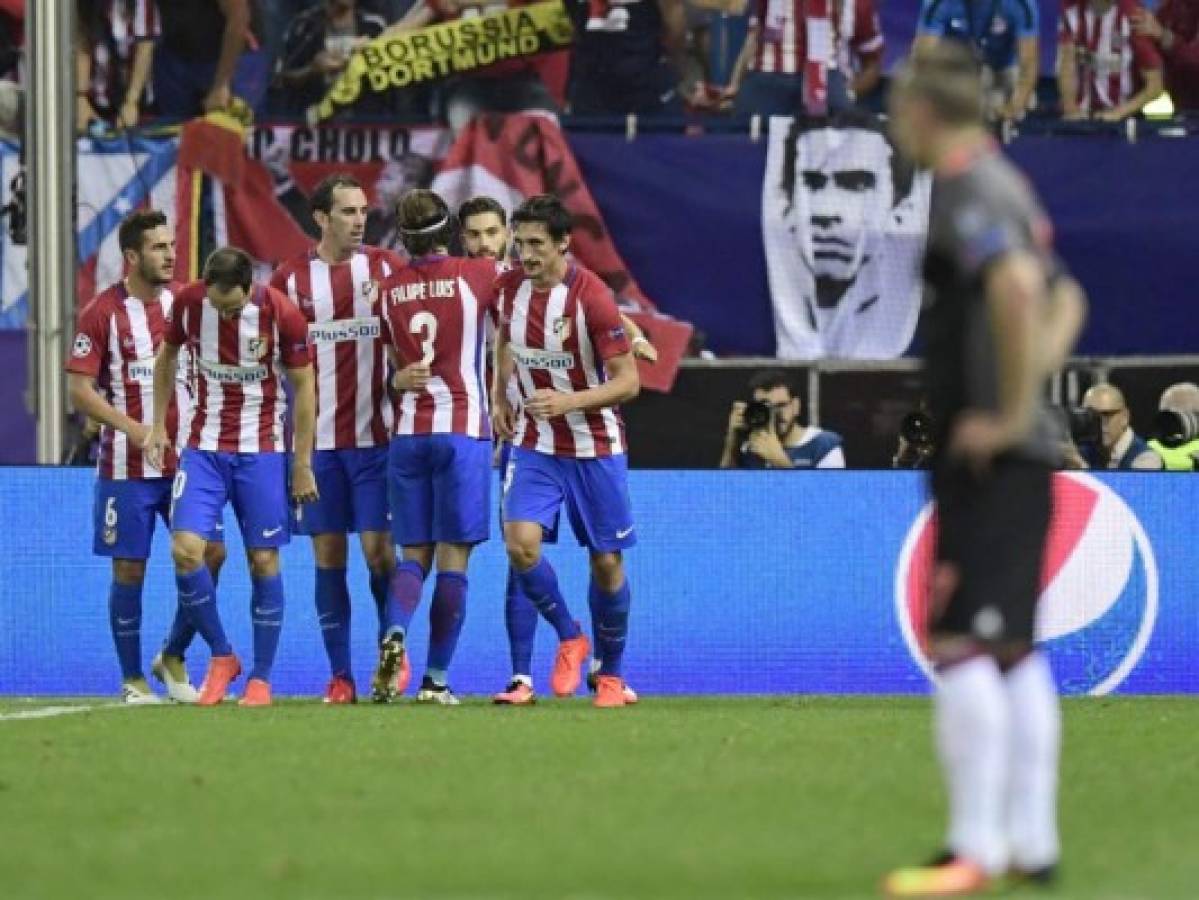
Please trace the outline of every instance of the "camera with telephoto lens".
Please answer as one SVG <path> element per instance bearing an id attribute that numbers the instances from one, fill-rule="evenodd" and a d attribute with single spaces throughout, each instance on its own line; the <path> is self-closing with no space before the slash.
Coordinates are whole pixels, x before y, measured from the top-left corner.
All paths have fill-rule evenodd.
<path id="1" fill-rule="evenodd" d="M 1068 407 L 1062 409 L 1062 416 L 1072 440 L 1076 446 L 1102 446 L 1102 417 L 1094 410 L 1083 407 L 1072 408 Z"/>
<path id="2" fill-rule="evenodd" d="M 1166 447 L 1173 449 L 1196 440 L 1199 436 L 1199 413 L 1162 410 L 1157 413 L 1153 422 L 1153 436 Z"/>
<path id="3" fill-rule="evenodd" d="M 906 414 L 902 419 L 899 426 L 900 447 L 892 461 L 893 468 L 920 469 L 926 466 L 935 449 L 933 430 L 933 418 L 924 409 L 916 409 Z"/>
<path id="4" fill-rule="evenodd" d="M 750 433 L 770 427 L 773 420 L 773 412 L 769 403 L 760 400 L 752 399 L 747 401 L 743 415 L 744 427 L 745 432 Z"/>

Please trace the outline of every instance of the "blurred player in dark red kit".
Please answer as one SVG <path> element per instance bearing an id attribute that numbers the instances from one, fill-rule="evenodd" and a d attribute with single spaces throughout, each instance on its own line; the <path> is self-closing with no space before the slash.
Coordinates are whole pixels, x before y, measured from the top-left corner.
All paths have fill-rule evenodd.
<path id="1" fill-rule="evenodd" d="M 935 175 L 924 268 L 927 380 L 937 449 L 931 461 L 931 487 L 938 511 L 937 547 L 930 603 L 930 648 L 937 675 L 934 712 L 936 739 L 949 796 L 949 828 L 943 852 L 926 866 L 896 871 L 883 884 L 892 896 L 942 896 L 981 893 L 1007 871 L 1042 881 L 1051 880 L 1060 855 L 1055 812 L 1061 721 L 1054 682 L 1046 659 L 1033 648 L 1035 613 L 1051 509 L 1050 480 L 1061 447 L 1055 424 L 1041 403 L 1047 377 L 1065 361 L 1083 322 L 1084 301 L 1076 282 L 1063 272 L 1052 251 L 1050 226 L 1024 178 L 1004 159 L 983 126 L 983 93 L 977 62 L 968 49 L 947 43 L 919 50 L 900 75 L 891 97 L 893 131 L 903 153 Z"/>

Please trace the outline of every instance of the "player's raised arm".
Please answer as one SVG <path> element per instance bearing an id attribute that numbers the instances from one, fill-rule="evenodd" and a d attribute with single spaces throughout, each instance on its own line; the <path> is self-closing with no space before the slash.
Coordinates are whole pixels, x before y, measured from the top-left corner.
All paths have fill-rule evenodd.
<path id="1" fill-rule="evenodd" d="M 161 469 L 166 451 L 170 444 L 166 426 L 167 413 L 173 395 L 178 366 L 179 343 L 174 343 L 177 327 L 174 321 L 169 327 L 169 332 L 161 345 L 155 360 L 153 380 L 153 424 L 144 444 L 147 462 L 153 467 Z"/>

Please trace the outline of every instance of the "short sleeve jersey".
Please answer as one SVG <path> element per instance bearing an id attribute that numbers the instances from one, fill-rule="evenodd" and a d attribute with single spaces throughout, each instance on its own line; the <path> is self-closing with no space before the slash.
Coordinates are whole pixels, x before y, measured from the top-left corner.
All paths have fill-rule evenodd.
<path id="1" fill-rule="evenodd" d="M 981 62 L 997 72 L 1016 66 L 1018 40 L 1039 35 L 1039 13 L 1037 0 L 923 0 L 918 20 L 918 34 L 958 40 L 974 48 Z"/>

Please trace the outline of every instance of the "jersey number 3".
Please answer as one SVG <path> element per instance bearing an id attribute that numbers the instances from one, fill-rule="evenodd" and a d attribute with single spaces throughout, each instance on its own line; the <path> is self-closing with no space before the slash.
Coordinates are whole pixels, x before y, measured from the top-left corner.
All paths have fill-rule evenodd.
<path id="1" fill-rule="evenodd" d="M 414 315 L 410 323 L 410 333 L 420 336 L 422 355 L 420 364 L 424 366 L 431 366 L 435 353 L 434 346 L 438 328 L 438 322 L 434 314 L 427 311 L 423 311 Z"/>

